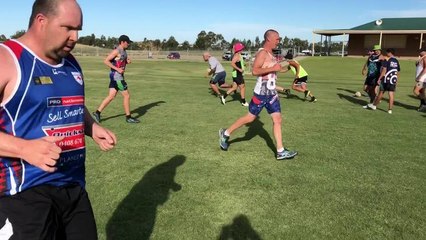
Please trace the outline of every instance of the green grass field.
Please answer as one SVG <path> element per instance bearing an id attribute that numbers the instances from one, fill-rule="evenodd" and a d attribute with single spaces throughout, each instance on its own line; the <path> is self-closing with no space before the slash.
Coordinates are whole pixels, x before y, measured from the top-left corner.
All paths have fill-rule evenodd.
<path id="1" fill-rule="evenodd" d="M 102 152 L 88 140 L 87 185 L 96 217 L 100 239 L 420 239 L 426 239 L 425 148 L 426 114 L 417 112 L 418 101 L 411 94 L 415 69 L 413 61 L 403 60 L 401 76 L 396 95 L 396 103 L 392 115 L 387 113 L 387 101 L 383 100 L 377 111 L 362 109 L 368 98 L 353 98 L 353 92 L 362 90 L 363 78 L 360 73 L 364 60 L 353 58 L 316 57 L 304 59 L 301 63 L 310 74 L 309 87 L 318 98 L 318 103 L 303 102 L 302 94 L 289 98 L 282 96 L 283 136 L 286 147 L 299 151 L 299 155 L 292 161 L 276 161 L 271 119 L 264 109 L 257 121 L 236 131 L 232 137 L 229 152 L 220 151 L 218 144 L 218 129 L 229 125 L 248 110 L 239 104 L 238 97 L 223 106 L 210 92 L 207 78 L 203 77 L 207 65 L 203 62 L 165 61 L 136 61 L 127 68 L 126 77 L 131 94 L 131 108 L 134 116 L 141 120 L 140 124 L 126 124 L 120 94 L 102 114 L 102 125 L 114 131 L 119 139 L 116 148 L 109 152 Z M 85 72 L 86 103 L 90 111 L 94 111 L 108 92 L 108 69 L 102 64 L 103 58 L 78 58 Z M 246 76 L 248 100 L 251 96 L 255 78 Z M 280 75 L 279 85 L 288 86 L 291 82 L 291 74 Z M 229 62 L 224 62 L 228 72 L 227 82 L 231 82 Z"/>

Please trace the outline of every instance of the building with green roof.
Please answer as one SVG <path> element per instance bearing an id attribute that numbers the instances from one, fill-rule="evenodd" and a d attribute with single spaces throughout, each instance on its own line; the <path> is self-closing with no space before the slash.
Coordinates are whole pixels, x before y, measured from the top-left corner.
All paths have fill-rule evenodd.
<path id="1" fill-rule="evenodd" d="M 418 50 L 425 46 L 426 30 L 426 18 L 383 18 L 349 29 L 319 30 L 314 30 L 313 33 L 323 36 L 330 41 L 333 36 L 349 35 L 348 47 L 347 51 L 349 55 L 364 55 L 375 45 L 381 45 L 382 49 L 391 48 L 395 48 L 397 56 L 418 56 Z"/>

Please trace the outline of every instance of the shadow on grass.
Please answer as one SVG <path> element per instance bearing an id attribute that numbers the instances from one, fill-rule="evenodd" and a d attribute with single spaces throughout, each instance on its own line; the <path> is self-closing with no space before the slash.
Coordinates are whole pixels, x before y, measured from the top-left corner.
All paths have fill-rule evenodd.
<path id="1" fill-rule="evenodd" d="M 338 95 L 340 99 L 344 99 L 354 104 L 359 105 L 367 105 L 369 102 L 356 97 L 350 96 L 340 93 L 336 94 Z"/>
<path id="2" fill-rule="evenodd" d="M 131 111 L 131 115 L 132 114 L 134 118 L 139 118 L 145 114 L 146 114 L 147 111 L 152 108 L 155 107 L 159 106 L 160 104 L 167 103 L 164 101 L 158 101 L 142 106 L 141 106 Z M 119 114 L 115 115 L 104 118 L 101 119 L 101 122 L 119 117 L 125 116 L 125 114 Z"/>
<path id="3" fill-rule="evenodd" d="M 264 123 L 260 121 L 260 117 L 258 117 L 251 123 L 247 124 L 248 128 L 246 134 L 242 137 L 230 140 L 229 143 L 230 145 L 234 143 L 245 141 L 248 141 L 252 139 L 257 136 L 259 136 L 265 140 L 268 146 L 274 153 L 276 152 L 275 145 L 272 139 L 269 134 L 264 128 Z"/>
<path id="4" fill-rule="evenodd" d="M 174 192 L 180 191 L 182 187 L 174 180 L 176 173 L 178 167 L 184 164 L 186 157 L 181 155 L 177 155 L 166 162 L 160 164 L 150 169 L 132 189 L 125 199 L 120 203 L 114 212 L 106 227 L 107 239 L 111 240 L 120 239 L 136 239 L 141 240 L 150 239 L 156 220 L 157 208 L 166 203 L 169 197 L 170 190 Z"/>
<path id="5" fill-rule="evenodd" d="M 352 94 L 356 94 L 354 93 L 358 92 L 350 89 L 341 88 L 337 88 L 337 90 L 345 91 Z"/>
<path id="6" fill-rule="evenodd" d="M 291 99 L 303 101 L 308 101 L 303 97 L 301 97 L 298 95 L 291 93 L 287 95 L 283 93 L 278 93 L 282 96 L 286 96 L 286 99 Z"/>
<path id="7" fill-rule="evenodd" d="M 218 239 L 221 240 L 230 240 L 228 239 L 237 240 L 261 240 L 261 238 L 259 234 L 254 230 L 250 223 L 249 219 L 244 215 L 238 215 L 238 216 L 234 218 L 232 224 L 223 226 L 220 235 Z"/>

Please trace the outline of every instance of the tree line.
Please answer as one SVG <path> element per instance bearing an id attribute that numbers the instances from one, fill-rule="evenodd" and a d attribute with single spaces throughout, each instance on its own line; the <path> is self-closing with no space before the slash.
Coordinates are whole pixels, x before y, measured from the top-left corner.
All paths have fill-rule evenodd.
<path id="1" fill-rule="evenodd" d="M 178 50 L 231 50 L 232 46 L 237 42 L 243 43 L 248 51 L 255 51 L 263 45 L 263 43 L 257 35 L 253 43 L 250 39 L 238 39 L 234 38 L 229 42 L 224 38 L 222 34 L 218 34 L 211 31 L 207 32 L 203 30 L 197 35 L 196 41 L 192 45 L 187 41 L 180 43 L 172 35 L 167 39 L 156 39 L 152 40 L 145 38 L 141 41 L 135 42 L 129 46 L 131 50 L 167 51 Z M 95 34 L 79 37 L 78 43 L 91 46 L 112 49 L 117 45 L 118 39 L 117 37 L 107 37 L 103 35 L 97 38 Z M 282 38 L 278 48 L 285 49 L 295 49 L 297 50 L 312 49 L 312 44 L 305 40 L 298 38 L 289 38 L 286 36 Z M 328 44 L 326 40 L 324 43 L 319 42 L 315 44 L 315 52 L 319 52 L 323 49 L 329 49 L 332 51 L 340 51 L 342 48 L 342 43 L 334 42 Z M 23 30 L 19 30 L 14 34 L 10 36 L 10 39 L 16 39 L 23 35 L 27 31 Z M 4 34 L 0 34 L 0 43 L 8 39 Z"/>

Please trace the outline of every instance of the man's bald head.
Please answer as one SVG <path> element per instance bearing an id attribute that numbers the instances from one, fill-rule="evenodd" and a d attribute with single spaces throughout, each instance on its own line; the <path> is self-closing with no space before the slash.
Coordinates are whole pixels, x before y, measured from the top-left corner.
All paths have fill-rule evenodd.
<path id="1" fill-rule="evenodd" d="M 42 14 L 45 16 L 54 16 L 58 14 L 59 4 L 60 4 L 64 1 L 74 1 L 77 5 L 79 7 L 78 3 L 74 0 L 35 0 L 35 1 L 32 7 L 32 12 L 29 20 L 29 24 L 28 28 L 30 28 L 33 24 L 35 19 L 38 14 Z"/>

